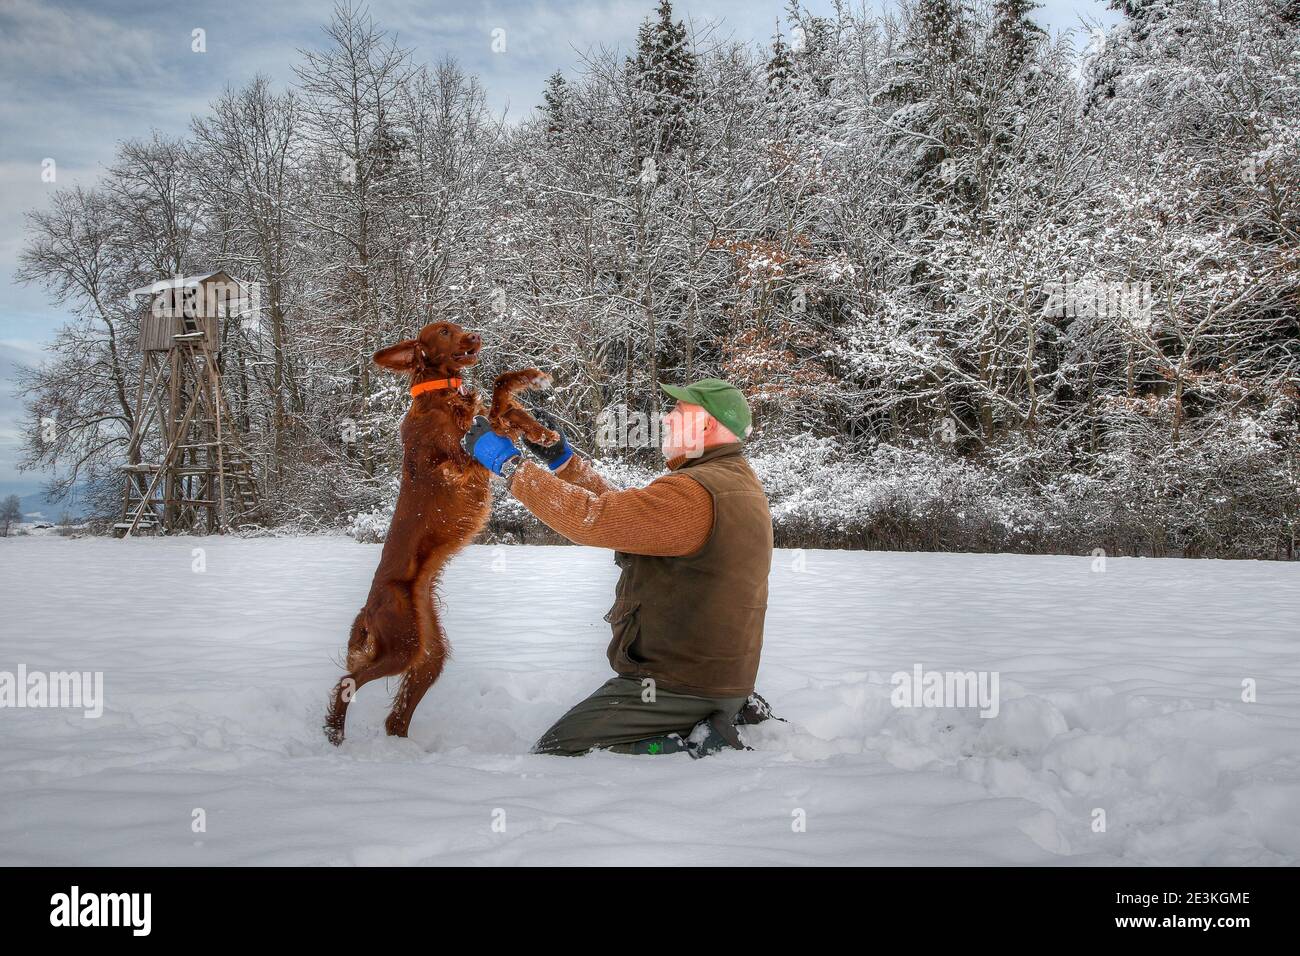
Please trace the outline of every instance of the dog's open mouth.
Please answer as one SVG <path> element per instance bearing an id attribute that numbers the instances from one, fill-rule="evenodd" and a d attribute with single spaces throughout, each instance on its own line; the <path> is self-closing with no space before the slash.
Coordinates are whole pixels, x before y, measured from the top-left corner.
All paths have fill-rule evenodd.
<path id="1" fill-rule="evenodd" d="M 472 364 L 477 361 L 478 347 L 474 349 L 453 353 L 453 360 L 466 364 Z"/>

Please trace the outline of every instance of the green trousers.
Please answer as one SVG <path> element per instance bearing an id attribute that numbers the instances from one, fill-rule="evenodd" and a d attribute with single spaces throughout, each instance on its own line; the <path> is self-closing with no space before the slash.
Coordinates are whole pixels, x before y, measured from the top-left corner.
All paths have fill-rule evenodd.
<path id="1" fill-rule="evenodd" d="M 544 734 L 534 746 L 532 753 L 577 756 L 598 748 L 620 753 L 632 753 L 634 742 L 675 732 L 685 737 L 696 724 L 716 711 L 722 711 L 729 717 L 740 710 L 748 698 L 705 698 L 673 693 L 655 688 L 654 693 L 638 679 L 614 677 L 572 708 Z"/>

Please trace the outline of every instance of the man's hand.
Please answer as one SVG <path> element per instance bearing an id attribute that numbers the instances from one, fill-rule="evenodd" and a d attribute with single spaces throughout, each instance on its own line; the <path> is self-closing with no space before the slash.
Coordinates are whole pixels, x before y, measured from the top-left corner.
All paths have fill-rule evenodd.
<path id="1" fill-rule="evenodd" d="M 521 453 L 508 438 L 496 434 L 491 430 L 487 417 L 476 415 L 470 428 L 461 440 L 462 447 L 493 474 L 501 475 L 503 465 L 511 459 L 519 457 Z"/>
<path id="2" fill-rule="evenodd" d="M 573 451 L 556 419 L 544 409 L 539 409 L 532 412 L 534 418 L 545 427 L 558 433 L 560 439 L 551 445 L 543 445 L 524 438 L 523 442 L 527 448 L 544 461 L 553 473 L 573 456 Z"/>

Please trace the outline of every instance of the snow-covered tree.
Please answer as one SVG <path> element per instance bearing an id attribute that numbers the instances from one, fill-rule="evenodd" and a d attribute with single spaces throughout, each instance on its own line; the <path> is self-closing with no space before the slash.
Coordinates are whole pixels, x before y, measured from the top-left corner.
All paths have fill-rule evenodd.
<path id="1" fill-rule="evenodd" d="M 397 378 L 372 370 L 371 352 L 444 316 L 481 330 L 488 345 L 478 382 L 505 368 L 536 364 L 556 377 L 550 401 L 577 445 L 632 481 L 659 466 L 653 449 L 596 447 L 602 415 L 659 410 L 659 381 L 725 375 L 747 390 L 757 415 L 751 450 L 771 492 L 781 542 L 1293 557 L 1300 523 L 1300 274 L 1295 253 L 1300 224 L 1300 9 L 1293 0 L 1114 0 L 1126 19 L 1079 51 L 1042 31 L 1033 0 L 908 0 L 880 15 L 840 3 L 816 14 L 793 0 L 777 10 L 770 44 L 740 45 L 712 26 L 685 22 L 662 0 L 634 35 L 547 79 L 534 114 L 511 126 L 488 114 L 481 84 L 449 60 L 421 67 L 361 10 L 340 6 L 284 91 L 257 77 L 218 98 L 185 139 L 127 139 L 97 188 L 59 190 L 30 224 L 18 278 L 43 285 L 71 314 L 43 367 L 23 373 L 25 466 L 54 470 L 54 493 L 90 482 L 92 509 L 105 514 L 118 504 L 140 354 L 129 289 L 207 265 L 265 284 L 263 315 L 225 330 L 224 383 L 244 443 L 254 450 L 272 524 L 383 528 L 398 458 L 397 425 L 408 401 Z M 525 534 L 528 518 L 499 503 L 493 531 Z"/>

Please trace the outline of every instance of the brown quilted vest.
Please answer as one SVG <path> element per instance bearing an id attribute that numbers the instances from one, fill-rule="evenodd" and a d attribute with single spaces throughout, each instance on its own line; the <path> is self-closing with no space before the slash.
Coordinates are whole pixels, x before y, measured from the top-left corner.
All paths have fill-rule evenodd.
<path id="1" fill-rule="evenodd" d="M 773 530 L 767 497 L 736 442 L 715 446 L 675 469 L 700 483 L 713 497 L 714 520 L 709 539 L 698 551 L 683 557 L 658 557 L 615 552 L 615 562 L 622 568 L 614 605 L 605 616 L 614 631 L 607 655 L 615 672 L 626 677 L 654 679 L 657 687 L 673 692 L 705 697 L 744 697 L 753 692 L 761 652 L 773 543 Z"/>

